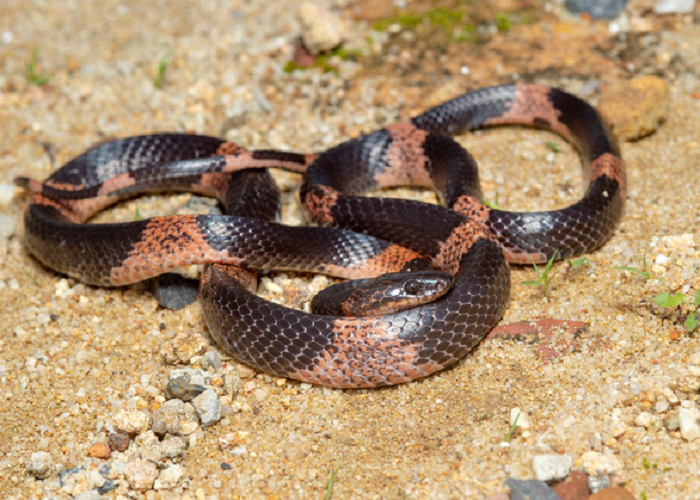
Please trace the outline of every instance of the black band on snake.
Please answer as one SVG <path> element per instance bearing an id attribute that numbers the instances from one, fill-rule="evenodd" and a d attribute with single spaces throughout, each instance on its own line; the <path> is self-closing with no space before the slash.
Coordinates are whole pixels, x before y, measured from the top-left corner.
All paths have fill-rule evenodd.
<path id="1" fill-rule="evenodd" d="M 219 346 L 238 360 L 272 374 L 327 386 L 351 388 L 398 384 L 426 376 L 458 361 L 477 345 L 502 317 L 509 299 L 510 276 L 508 263 L 542 263 L 555 254 L 559 259 L 593 251 L 610 238 L 623 215 L 626 189 L 625 168 L 617 147 L 594 107 L 558 89 L 521 84 L 486 88 L 466 93 L 412 119 L 341 144 L 316 156 L 274 151 L 250 151 L 212 137 L 178 134 L 162 134 L 127 138 L 96 146 L 56 171 L 46 182 L 17 179 L 33 193 L 25 218 L 25 243 L 32 254 L 46 266 L 97 286 L 122 286 L 193 264 L 206 264 L 199 289 L 205 320 Z M 519 213 L 490 209 L 483 203 L 476 165 L 471 156 L 447 135 L 508 123 L 552 130 L 576 145 L 590 182 L 581 201 L 561 210 Z M 359 316 L 335 316 L 357 310 L 341 306 L 323 309 L 324 314 L 306 313 L 269 302 L 256 296 L 257 280 L 253 269 L 282 269 L 319 272 L 345 278 L 366 278 L 393 272 L 422 271 L 432 268 L 444 274 L 430 274 L 437 284 L 453 283 L 448 292 L 436 300 L 402 310 L 376 308 L 376 313 Z M 145 192 L 185 190 L 216 197 L 224 204 L 226 215 L 167 216 L 119 224 L 83 224 L 95 213 L 121 199 Z M 280 206 L 276 190 L 264 168 L 282 168 L 304 174 L 300 200 L 316 221 L 327 227 L 289 227 L 273 222 Z M 440 194 L 445 207 L 398 199 L 361 197 L 366 190 L 400 185 L 432 187 Z M 418 287 L 403 285 L 409 294 Z"/>

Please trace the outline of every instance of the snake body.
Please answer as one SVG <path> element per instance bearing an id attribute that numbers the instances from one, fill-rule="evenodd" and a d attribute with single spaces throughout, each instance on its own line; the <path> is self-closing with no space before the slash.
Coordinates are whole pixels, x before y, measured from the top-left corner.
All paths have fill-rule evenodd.
<path id="1" fill-rule="evenodd" d="M 593 106 L 559 89 L 521 84 L 485 88 L 461 95 L 411 119 L 336 146 L 320 154 L 306 155 L 269 150 L 253 152 L 212 137 L 178 134 L 162 134 L 127 138 L 99 145 L 61 167 L 43 183 L 22 178 L 17 181 L 33 193 L 25 218 L 25 243 L 32 254 L 46 266 L 98 286 L 122 286 L 192 264 L 206 264 L 199 289 L 206 324 L 220 347 L 239 360 L 269 373 L 333 387 L 372 387 L 402 383 L 434 373 L 464 357 L 502 317 L 509 299 L 510 283 L 509 263 L 543 262 L 554 255 L 561 258 L 591 252 L 609 239 L 623 215 L 626 189 L 625 167 L 614 140 Z M 589 182 L 582 200 L 562 210 L 520 213 L 491 209 L 483 203 L 475 160 L 448 136 L 482 127 L 513 124 L 549 129 L 578 147 Z M 291 269 L 326 273 L 345 278 L 364 278 L 390 272 L 423 271 L 429 266 L 452 277 L 452 289 L 438 300 L 401 310 L 365 316 L 339 316 L 301 312 L 258 298 L 253 268 Z M 167 216 L 119 224 L 83 224 L 93 214 L 116 201 L 142 192 L 184 190 L 217 197 L 226 207 L 226 215 Z M 280 205 L 265 166 L 304 173 L 300 200 L 316 221 L 326 227 L 289 227 L 273 222 Z M 364 191 L 398 185 L 432 187 L 440 194 L 445 207 L 389 198 L 362 197 Z"/>

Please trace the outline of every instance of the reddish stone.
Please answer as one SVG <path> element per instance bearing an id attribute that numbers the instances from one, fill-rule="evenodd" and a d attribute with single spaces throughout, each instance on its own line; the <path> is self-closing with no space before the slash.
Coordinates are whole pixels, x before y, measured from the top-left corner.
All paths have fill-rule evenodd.
<path id="1" fill-rule="evenodd" d="M 552 488 L 562 500 L 584 500 L 588 499 L 590 491 L 588 485 L 588 475 L 579 471 L 572 471 L 567 478 L 553 486 Z"/>
<path id="2" fill-rule="evenodd" d="M 110 448 L 107 444 L 100 442 L 94 442 L 91 446 L 86 454 L 90 457 L 104 459 L 110 458 L 111 454 Z"/>
<path id="3" fill-rule="evenodd" d="M 635 498 L 630 492 L 625 489 L 621 487 L 609 487 L 601 490 L 594 494 L 589 497 L 589 500 L 635 500 Z"/>

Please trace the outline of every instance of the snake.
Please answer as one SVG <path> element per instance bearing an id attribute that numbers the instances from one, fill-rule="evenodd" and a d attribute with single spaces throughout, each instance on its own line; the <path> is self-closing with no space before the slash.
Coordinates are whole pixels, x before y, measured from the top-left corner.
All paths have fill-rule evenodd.
<path id="1" fill-rule="evenodd" d="M 272 375 L 337 388 L 367 388 L 406 383 L 439 371 L 465 357 L 504 316 L 510 297 L 510 264 L 528 264 L 585 254 L 602 246 L 614 233 L 625 211 L 626 171 L 617 143 L 596 109 L 586 101 L 555 87 L 518 83 L 471 90 L 415 116 L 339 144 L 320 153 L 305 154 L 274 150 L 251 150 L 218 138 L 192 134 L 168 133 L 135 136 L 99 144 L 62 166 L 43 182 L 21 177 L 15 181 L 31 193 L 25 216 L 25 246 L 41 264 L 92 285 L 115 287 L 134 283 L 193 264 L 204 264 L 199 291 L 204 321 L 219 347 L 238 361 Z M 451 136 L 501 124 L 548 129 L 571 143 L 578 151 L 588 183 L 582 199 L 558 210 L 516 213 L 485 204 L 475 159 Z M 96 213 L 122 199 L 146 192 L 187 191 L 217 198 L 224 207 L 224 214 L 160 216 L 137 221 L 99 224 L 85 223 Z M 256 269 L 276 269 L 322 273 L 351 280 L 349 285 L 327 294 L 309 313 L 258 297 Z M 267 171 L 271 167 L 303 174 L 298 197 L 316 226 L 289 226 L 278 223 L 279 193 Z M 437 205 L 396 198 L 367 196 L 368 192 L 396 186 L 414 186 L 435 189 L 441 202 Z M 369 296 L 380 305 L 361 306 Z M 399 296 L 395 305 L 387 296 Z"/>

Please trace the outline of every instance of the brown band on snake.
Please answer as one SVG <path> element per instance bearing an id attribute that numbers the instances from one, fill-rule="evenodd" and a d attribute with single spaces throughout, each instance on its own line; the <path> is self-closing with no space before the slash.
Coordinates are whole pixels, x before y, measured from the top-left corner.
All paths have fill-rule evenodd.
<path id="1" fill-rule="evenodd" d="M 384 157 L 389 167 L 374 175 L 374 179 L 378 187 L 402 185 L 407 185 L 419 187 L 431 187 L 432 183 L 427 166 L 430 160 L 426 157 L 422 147 L 428 133 L 418 128 L 410 122 L 399 122 L 386 128 L 391 138 L 392 142 Z"/>
<path id="2" fill-rule="evenodd" d="M 421 257 L 419 253 L 399 245 L 391 245 L 386 248 L 379 254 L 366 260 L 360 265 L 356 266 L 348 265 L 343 266 L 330 264 L 324 265 L 324 271 L 328 274 L 335 276 L 344 276 L 350 279 L 353 279 L 368 275 L 375 276 L 385 273 L 387 269 L 395 268 L 401 269 L 411 262 Z"/>
<path id="3" fill-rule="evenodd" d="M 467 217 L 477 221 L 483 224 L 488 221 L 491 209 L 480 200 L 475 197 L 467 195 L 463 195 L 458 198 L 455 203 L 453 203 L 451 208 L 457 212 Z"/>
<path id="4" fill-rule="evenodd" d="M 505 124 L 520 124 L 530 126 L 541 126 L 552 130 L 571 142 L 576 142 L 568 127 L 560 121 L 561 110 L 555 108 L 550 99 L 551 88 L 537 85 L 515 84 L 515 95 L 509 109 L 499 117 L 493 117 L 486 120 L 485 124 L 491 126 Z"/>
<path id="5" fill-rule="evenodd" d="M 590 167 L 592 180 L 605 176 L 610 179 L 617 182 L 619 186 L 620 197 L 626 198 L 627 190 L 627 183 L 624 163 L 621 158 L 610 153 L 605 153 L 594 160 L 593 160 Z"/>
<path id="6" fill-rule="evenodd" d="M 196 216 L 179 216 L 175 217 L 163 217 L 151 219 L 142 234 L 140 242 L 136 243 L 126 259 L 119 265 L 114 267 L 110 274 L 110 281 L 117 286 L 140 281 L 196 263 L 200 264 L 226 260 L 229 258 L 227 252 L 214 250 L 210 245 L 208 239 L 200 230 Z"/>
<path id="7" fill-rule="evenodd" d="M 388 384 L 393 385 L 402 383 L 431 374 L 443 368 L 440 364 L 429 362 L 418 364 L 420 349 L 409 342 L 396 338 L 386 338 L 386 326 L 374 319 L 354 318 L 338 318 L 333 323 L 335 338 L 332 345 L 319 356 L 318 360 L 311 369 L 301 369 L 290 377 L 321 385 L 343 388 L 362 388 Z"/>
<path id="8" fill-rule="evenodd" d="M 333 223 L 335 219 L 332 213 L 338 199 L 338 192 L 334 189 L 327 186 L 318 186 L 316 189 L 309 193 L 304 202 L 305 207 L 310 213 L 314 214 L 314 218 L 320 223 L 325 223 L 329 224 Z"/>

